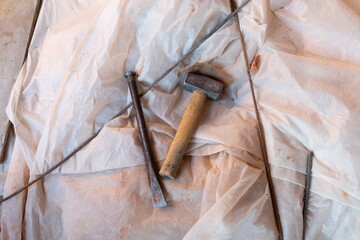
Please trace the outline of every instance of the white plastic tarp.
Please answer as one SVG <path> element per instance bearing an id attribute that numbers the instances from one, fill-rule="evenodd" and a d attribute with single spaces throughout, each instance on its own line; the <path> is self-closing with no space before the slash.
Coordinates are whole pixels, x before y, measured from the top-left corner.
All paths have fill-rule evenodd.
<path id="1" fill-rule="evenodd" d="M 142 98 L 143 106 L 156 158 L 161 166 L 191 94 L 182 90 L 177 75 L 186 68 L 197 68 L 225 82 L 225 89 L 219 101 L 207 101 L 197 130 L 192 138 L 176 181 L 163 180 L 169 207 L 153 210 L 150 190 L 133 110 L 109 122 L 109 120 L 131 101 L 126 82 L 122 76 L 129 70 L 136 70 L 141 90 L 149 85 L 218 23 L 231 12 L 229 2 L 216 0 L 196 1 L 122 1 L 118 0 L 100 1 L 75 0 L 71 1 L 44 1 L 27 60 L 12 91 L 7 113 L 15 127 L 16 139 L 11 163 L 5 187 L 5 195 L 9 194 L 54 165 L 105 124 L 99 135 L 87 146 L 54 172 L 21 194 L 2 204 L 1 232 L 3 239 L 83 239 L 274 239 L 278 237 L 258 138 L 257 125 L 249 87 L 236 18 L 214 35 L 162 81 Z M 267 145 L 285 239 L 302 239 L 302 201 L 306 158 L 309 151 L 314 151 L 313 179 L 306 239 L 357 239 L 360 233 L 360 218 L 359 131 L 356 125 L 359 121 L 360 112 L 357 95 L 360 89 L 360 4 L 352 1 L 288 1 L 252 0 L 239 14 L 241 30 L 245 38 L 247 54 L 250 60 L 258 53 L 261 57 L 259 72 L 252 74 L 265 132 Z"/>

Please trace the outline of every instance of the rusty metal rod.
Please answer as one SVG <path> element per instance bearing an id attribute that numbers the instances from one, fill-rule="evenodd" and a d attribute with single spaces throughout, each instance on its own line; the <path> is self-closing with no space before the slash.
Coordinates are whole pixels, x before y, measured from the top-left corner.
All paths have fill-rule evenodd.
<path id="1" fill-rule="evenodd" d="M 276 225 L 279 234 L 278 239 L 284 240 L 281 220 L 275 192 L 275 190 L 271 174 L 271 170 L 269 161 L 268 156 L 266 144 L 265 134 L 256 97 L 252 78 L 250 73 L 250 69 L 249 64 L 244 37 L 242 33 L 241 28 L 239 17 L 237 12 L 236 19 L 239 35 L 243 56 L 244 61 L 246 66 L 246 74 L 250 88 L 251 95 L 254 107 L 256 119 L 257 119 L 257 125 L 258 131 L 259 141 L 264 162 L 265 170 L 268 182 L 269 189 L 272 206 Z M 236 1 L 232 0 L 230 3 L 232 10 L 237 6 Z"/>
<path id="2" fill-rule="evenodd" d="M 164 195 L 157 177 L 154 164 L 154 159 L 152 150 L 150 145 L 150 141 L 143 112 L 141 104 L 137 86 L 135 78 L 135 72 L 126 72 L 125 76 L 127 80 L 132 100 L 134 109 L 135 109 L 140 139 L 143 147 L 143 153 L 147 168 L 150 181 L 150 185 L 152 193 L 152 198 L 154 207 L 157 208 L 166 207 L 167 205 Z"/>
<path id="3" fill-rule="evenodd" d="M 305 235 L 306 231 L 308 211 L 310 195 L 311 188 L 312 174 L 312 169 L 314 153 L 311 150 L 308 155 L 308 157 L 306 167 L 306 175 L 304 192 L 303 203 L 304 203 L 303 210 L 303 239 L 305 239 Z"/>

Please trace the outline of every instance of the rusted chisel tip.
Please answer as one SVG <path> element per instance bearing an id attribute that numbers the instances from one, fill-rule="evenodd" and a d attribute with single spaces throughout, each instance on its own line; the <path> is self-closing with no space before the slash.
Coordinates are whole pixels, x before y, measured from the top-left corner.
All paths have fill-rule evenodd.
<path id="1" fill-rule="evenodd" d="M 160 208 L 167 207 L 167 202 L 165 201 L 160 201 L 162 202 L 154 203 L 154 208 Z"/>
<path id="2" fill-rule="evenodd" d="M 153 198 L 153 204 L 154 208 L 162 208 L 167 206 L 167 203 L 164 196 L 162 195 L 155 195 Z"/>

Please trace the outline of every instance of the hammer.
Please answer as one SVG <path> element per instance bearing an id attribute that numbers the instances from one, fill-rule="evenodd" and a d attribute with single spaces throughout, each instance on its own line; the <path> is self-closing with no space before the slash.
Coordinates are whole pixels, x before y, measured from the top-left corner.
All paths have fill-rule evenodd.
<path id="1" fill-rule="evenodd" d="M 184 113 L 176 134 L 159 173 L 162 177 L 174 180 L 175 178 L 182 159 L 187 147 L 189 141 L 197 126 L 205 101 L 207 97 L 213 100 L 218 100 L 223 88 L 223 84 L 217 80 L 204 76 L 192 73 L 188 73 L 184 81 L 183 88 L 187 91 L 192 92 L 192 95 Z"/>

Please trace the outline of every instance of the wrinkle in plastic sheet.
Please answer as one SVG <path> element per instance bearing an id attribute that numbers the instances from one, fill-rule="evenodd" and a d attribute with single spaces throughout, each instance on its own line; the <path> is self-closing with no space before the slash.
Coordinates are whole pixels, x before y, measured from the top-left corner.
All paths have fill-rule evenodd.
<path id="1" fill-rule="evenodd" d="M 31 47 L 29 57 L 16 82 L 7 111 L 9 117 L 14 124 L 17 138 L 4 193 L 11 192 L 58 162 L 103 124 L 107 123 L 98 136 L 66 164 L 19 196 L 3 204 L 1 232 L 3 239 L 16 239 L 23 235 L 27 239 L 78 239 L 82 238 L 135 239 L 277 239 L 277 234 L 263 167 L 249 88 L 244 72 L 245 65 L 242 58 L 236 22 L 231 22 L 213 36 L 145 96 L 142 101 L 156 157 L 160 166 L 175 133 L 190 94 L 182 91 L 176 75 L 186 67 L 203 68 L 215 76 L 223 76 L 226 87 L 220 100 L 216 102 L 208 101 L 198 128 L 192 139 L 176 181 L 164 181 L 169 208 L 153 209 L 142 153 L 132 110 L 108 123 L 109 119 L 130 101 L 126 82 L 121 76 L 128 70 L 137 70 L 140 88 L 147 86 L 162 72 L 188 50 L 191 46 L 230 12 L 229 3 L 222 1 L 184 1 L 180 2 L 148 1 L 72 1 L 68 2 L 45 1 Z M 253 75 L 264 124 L 281 217 L 286 239 L 301 239 L 302 226 L 301 219 L 303 182 L 307 150 L 311 149 L 315 152 L 313 194 L 310 206 L 309 239 L 354 239 L 360 229 L 354 220 L 359 214 L 359 178 L 356 174 L 359 136 L 355 124 L 359 117 L 356 98 L 360 56 L 352 48 L 358 47 L 359 20 L 346 1 L 333 2 L 320 9 L 309 1 L 272 1 L 259 0 L 251 2 L 239 15 L 250 59 L 257 53 L 261 55 L 261 70 Z M 331 27 L 342 32 L 336 35 L 327 26 L 333 13 L 340 16 Z M 331 220 L 339 218 L 349 221 L 349 225 Z M 330 44 L 324 37 L 335 35 Z M 347 90 L 337 90 L 347 84 Z"/>

